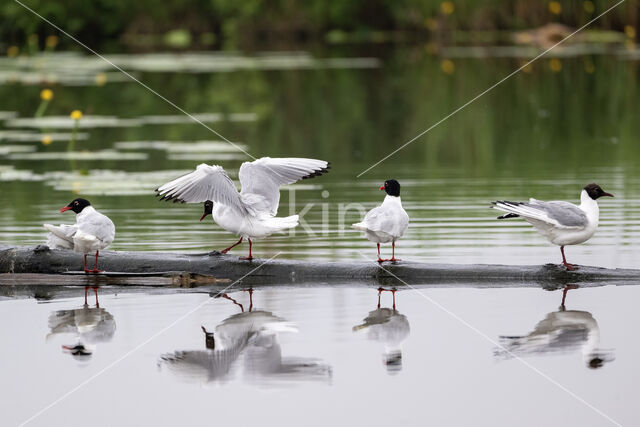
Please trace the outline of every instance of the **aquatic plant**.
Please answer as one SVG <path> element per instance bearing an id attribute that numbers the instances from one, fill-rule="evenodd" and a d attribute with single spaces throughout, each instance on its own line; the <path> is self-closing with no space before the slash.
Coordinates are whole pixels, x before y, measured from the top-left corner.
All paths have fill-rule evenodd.
<path id="1" fill-rule="evenodd" d="M 83 115 L 81 111 L 79 110 L 73 110 L 70 115 L 70 116 L 74 121 L 74 127 L 73 127 L 71 139 L 68 145 L 67 150 L 68 151 L 73 151 L 77 137 L 77 134 L 79 126 L 80 119 L 81 119 Z"/>
<path id="2" fill-rule="evenodd" d="M 34 115 L 35 118 L 39 118 L 43 116 L 48 106 L 54 95 L 52 90 L 48 89 L 43 89 L 40 93 L 41 102 L 39 106 Z"/>

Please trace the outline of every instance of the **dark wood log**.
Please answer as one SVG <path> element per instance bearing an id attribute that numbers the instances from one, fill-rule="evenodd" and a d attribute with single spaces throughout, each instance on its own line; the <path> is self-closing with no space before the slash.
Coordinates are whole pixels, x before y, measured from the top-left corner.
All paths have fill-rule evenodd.
<path id="1" fill-rule="evenodd" d="M 385 263 L 381 267 L 374 261 L 329 262 L 303 261 L 282 259 L 243 261 L 234 255 L 223 255 L 218 252 L 199 254 L 183 254 L 148 252 L 124 252 L 106 251 L 100 253 L 100 267 L 108 272 L 97 276 L 107 284 L 111 278 L 113 284 L 137 284 L 142 285 L 155 282 L 160 287 L 170 282 L 174 287 L 181 280 L 186 283 L 202 281 L 227 279 L 231 281 L 241 280 L 246 284 L 286 284 L 310 282 L 331 284 L 359 282 L 402 285 L 404 281 L 409 284 L 474 283 L 479 286 L 494 286 L 498 283 L 519 285 L 536 283 L 540 286 L 553 288 L 569 284 L 622 284 L 636 282 L 640 277 L 640 270 L 630 269 L 610 269 L 582 266 L 576 271 L 568 271 L 561 266 L 553 264 L 524 266 L 510 265 L 485 265 L 431 264 L 411 262 Z M 83 255 L 67 250 L 51 250 L 43 245 L 36 247 L 0 247 L 0 273 L 72 274 L 82 272 Z M 97 279 L 81 274 L 78 284 Z"/>

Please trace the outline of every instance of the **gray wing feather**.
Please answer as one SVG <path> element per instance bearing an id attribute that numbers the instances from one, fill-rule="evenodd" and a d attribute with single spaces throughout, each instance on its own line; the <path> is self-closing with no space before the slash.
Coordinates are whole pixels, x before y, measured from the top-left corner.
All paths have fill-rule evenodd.
<path id="1" fill-rule="evenodd" d="M 561 226 L 568 227 L 584 227 L 587 223 L 587 218 L 585 213 L 578 207 L 571 203 L 563 201 L 553 201 L 547 202 L 531 199 L 529 205 L 536 208 L 544 211 L 550 219 L 557 221 Z"/>

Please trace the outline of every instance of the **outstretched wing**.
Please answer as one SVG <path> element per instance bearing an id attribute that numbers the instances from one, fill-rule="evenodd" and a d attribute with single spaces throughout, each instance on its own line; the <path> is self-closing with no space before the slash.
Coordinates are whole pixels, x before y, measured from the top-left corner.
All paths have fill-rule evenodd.
<path id="1" fill-rule="evenodd" d="M 302 179 L 312 178 L 328 172 L 329 162 L 321 160 L 302 158 L 273 158 L 265 157 L 251 162 L 246 162 L 241 165 L 239 172 L 239 179 L 242 186 L 241 194 L 243 201 L 259 212 L 267 212 L 272 215 L 276 215 L 280 198 L 279 187 L 283 185 L 290 184 Z"/>
<path id="2" fill-rule="evenodd" d="M 578 207 L 568 202 L 558 201 L 545 202 L 534 199 L 530 199 L 529 203 L 503 201 L 493 202 L 495 208 L 518 216 L 543 222 L 556 227 L 565 228 L 581 228 L 586 226 L 587 222 L 586 214 Z"/>
<path id="3" fill-rule="evenodd" d="M 195 171 L 178 178 L 156 189 L 157 195 L 163 197 L 159 200 L 173 200 L 174 202 L 191 203 L 200 203 L 208 200 L 238 209 L 241 213 L 246 210 L 244 205 L 240 199 L 239 194 L 232 181 L 222 167 L 217 165 L 211 166 L 203 163 L 198 166 Z"/>

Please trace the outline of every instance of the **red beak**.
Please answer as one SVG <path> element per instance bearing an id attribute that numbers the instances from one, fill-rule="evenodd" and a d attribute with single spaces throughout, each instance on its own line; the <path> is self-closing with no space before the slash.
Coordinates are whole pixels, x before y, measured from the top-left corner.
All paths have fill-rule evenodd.
<path id="1" fill-rule="evenodd" d="M 204 220 L 208 214 L 206 213 L 205 214 L 204 213 L 200 219 L 200 222 Z"/>
<path id="2" fill-rule="evenodd" d="M 384 185 L 380 187 L 379 190 L 384 190 L 385 189 Z"/>
<path id="3" fill-rule="evenodd" d="M 60 209 L 60 213 L 67 211 L 72 209 L 72 208 L 68 206 L 65 206 Z"/>
<path id="4" fill-rule="evenodd" d="M 606 192 L 602 194 L 604 195 L 602 196 L 615 197 L 611 194 Z"/>

